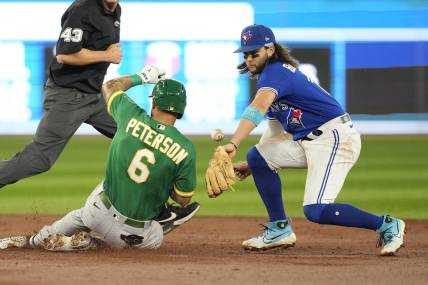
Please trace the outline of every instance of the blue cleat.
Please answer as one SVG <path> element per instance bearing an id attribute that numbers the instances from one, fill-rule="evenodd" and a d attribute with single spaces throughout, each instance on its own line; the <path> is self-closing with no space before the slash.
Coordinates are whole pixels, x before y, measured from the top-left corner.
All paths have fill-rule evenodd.
<path id="1" fill-rule="evenodd" d="M 260 236 L 254 237 L 248 240 L 243 241 L 242 245 L 245 249 L 250 250 L 265 250 L 278 247 L 282 247 L 287 248 L 295 245 L 296 240 L 296 236 L 287 220 L 278 220 L 280 221 L 269 222 Z"/>
<path id="2" fill-rule="evenodd" d="M 394 255 L 403 246 L 404 240 L 405 228 L 405 224 L 402 220 L 385 215 L 383 223 L 380 228 L 376 230 L 380 235 L 378 243 L 378 247 L 384 245 L 381 251 L 381 255 Z"/>

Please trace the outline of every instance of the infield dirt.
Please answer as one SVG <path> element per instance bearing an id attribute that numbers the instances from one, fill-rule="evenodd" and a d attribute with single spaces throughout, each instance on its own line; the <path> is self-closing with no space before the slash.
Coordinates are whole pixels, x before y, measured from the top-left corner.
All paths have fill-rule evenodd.
<path id="1" fill-rule="evenodd" d="M 382 257 L 378 255 L 380 249 L 376 248 L 377 234 L 371 231 L 313 224 L 302 219 L 294 219 L 292 225 L 297 237 L 296 247 L 285 249 L 277 249 L 261 252 L 249 252 L 242 249 L 240 244 L 243 240 L 260 233 L 262 229 L 258 224 L 265 223 L 263 218 L 221 218 L 197 217 L 167 235 L 161 248 L 155 251 L 139 250 L 99 250 L 87 252 L 60 253 L 26 249 L 8 249 L 0 251 L 0 284 L 138 284 L 237 284 L 241 285 L 254 284 L 359 284 L 428 284 L 428 221 L 407 220 L 407 234 L 405 238 L 405 245 L 395 257 Z M 0 237 L 32 233 L 58 218 L 53 216 L 0 216 Z"/>

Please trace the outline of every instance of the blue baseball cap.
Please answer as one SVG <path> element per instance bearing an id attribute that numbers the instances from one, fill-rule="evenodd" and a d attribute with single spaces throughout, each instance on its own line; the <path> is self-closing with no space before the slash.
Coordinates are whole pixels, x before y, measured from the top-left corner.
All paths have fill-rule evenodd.
<path id="1" fill-rule="evenodd" d="M 241 47 L 234 51 L 235 53 L 242 52 L 247 52 L 251 51 L 256 50 L 264 46 L 275 43 L 275 37 L 271 29 L 263 25 L 254 24 L 243 29 L 241 33 Z"/>

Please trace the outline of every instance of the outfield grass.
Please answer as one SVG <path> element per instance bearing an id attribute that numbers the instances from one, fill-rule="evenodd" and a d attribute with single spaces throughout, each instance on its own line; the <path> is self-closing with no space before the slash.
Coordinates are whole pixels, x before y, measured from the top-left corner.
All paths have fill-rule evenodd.
<path id="1" fill-rule="evenodd" d="M 389 213 L 405 218 L 428 219 L 428 136 L 364 136 L 363 147 L 359 161 L 351 171 L 337 201 L 350 203 L 378 214 Z M 62 214 L 72 209 L 82 206 L 87 196 L 103 177 L 109 140 L 100 136 L 79 136 L 73 138 L 53 168 L 47 172 L 21 181 L 0 190 L 0 213 L 9 214 Z M 203 174 L 208 161 L 216 145 L 205 136 L 196 136 L 192 138 L 196 146 L 198 157 L 197 163 L 198 185 L 194 200 L 199 201 L 202 205 L 199 215 L 234 216 L 265 216 L 265 210 L 251 179 L 235 184 L 236 192 L 228 192 L 215 199 L 209 199 L 205 193 Z M 306 170 L 282 170 L 281 174 L 283 183 L 283 192 L 287 213 L 293 217 L 303 217 L 302 202 Z M 10 158 L 32 139 L 25 136 L 0 136 L 0 159 Z M 244 159 L 246 151 L 257 141 L 257 137 L 252 137 L 242 145 L 236 159 Z"/>

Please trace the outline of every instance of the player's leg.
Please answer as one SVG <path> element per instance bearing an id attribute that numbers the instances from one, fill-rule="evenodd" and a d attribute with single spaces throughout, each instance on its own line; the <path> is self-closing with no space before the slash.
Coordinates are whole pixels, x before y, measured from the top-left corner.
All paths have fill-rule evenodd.
<path id="1" fill-rule="evenodd" d="M 363 228 L 374 230 L 381 232 L 388 236 L 385 232 L 390 230 L 391 226 L 397 229 L 395 235 L 401 236 L 404 231 L 404 223 L 400 220 L 386 216 L 378 216 L 357 208 L 349 204 L 341 203 L 333 203 L 341 190 L 348 173 L 357 160 L 360 152 L 361 143 L 359 134 L 352 128 L 347 125 L 341 124 L 335 127 L 337 128 L 323 130 L 323 135 L 319 138 L 313 141 L 305 141 L 303 144 L 308 161 L 308 166 L 307 181 L 305 189 L 304 206 L 304 213 L 309 220 L 320 224 L 325 224 Z M 385 243 L 391 245 L 382 250 L 382 254 L 390 253 L 392 244 L 395 249 L 396 244 L 402 243 L 402 237 L 401 240 L 397 240 L 391 243 L 386 240 Z"/>
<path id="2" fill-rule="evenodd" d="M 298 143 L 293 141 L 291 135 L 282 133 L 268 139 L 265 139 L 255 147 L 250 150 L 247 155 L 247 159 L 256 187 L 269 215 L 269 221 L 267 226 L 262 235 L 242 242 L 245 249 L 266 249 L 279 246 L 285 247 L 295 245 L 296 237 L 291 227 L 283 205 L 281 180 L 276 170 L 279 168 L 302 168 L 306 166 L 306 159 L 302 148 Z"/>
<path id="3" fill-rule="evenodd" d="M 116 210 L 105 194 L 102 183 L 96 187 L 87 200 L 82 212 L 82 220 L 84 224 L 98 235 L 101 240 L 111 247 L 116 248 L 136 247 L 141 248 L 158 248 L 161 244 L 163 240 L 163 231 L 161 225 L 155 221 L 136 221 L 125 217 Z"/>
<path id="4" fill-rule="evenodd" d="M 145 222 L 144 226 L 123 224 L 117 229 L 113 229 L 107 234 L 105 238 L 108 243 L 114 247 L 119 248 L 130 248 L 128 247 L 143 249 L 156 249 L 160 247 L 163 241 L 163 231 L 162 227 L 158 222 L 153 220 Z"/>
<path id="5" fill-rule="evenodd" d="M 40 122 L 32 142 L 26 146 L 23 150 L 10 159 L 6 160 L 0 161 L 0 188 L 8 184 L 12 184 L 21 179 L 41 173 L 50 169 L 60 155 L 68 141 L 77 129 L 86 118 L 84 111 L 80 111 L 81 98 L 75 89 L 57 87 L 48 81 L 45 91 L 45 100 L 44 102 L 45 112 Z"/>
<path id="6" fill-rule="evenodd" d="M 90 236 L 82 232 L 88 232 L 91 230 L 82 222 L 82 208 L 70 212 L 61 219 L 52 223 L 54 224 L 44 226 L 38 233 L 29 238 L 29 243 L 30 247 L 41 248 L 45 248 L 51 250 L 60 251 L 83 250 L 91 248 L 94 244 Z"/>
<path id="7" fill-rule="evenodd" d="M 95 199 L 102 190 L 102 183 L 100 183 L 94 190 L 88 198 L 84 207 L 70 212 L 66 216 L 50 225 L 45 226 L 36 234 L 29 238 L 29 243 L 30 247 L 36 247 L 43 248 L 54 251 L 63 251 L 86 250 L 95 248 L 100 244 L 97 239 L 94 238 L 88 234 L 92 229 L 93 223 L 92 221 L 94 209 L 102 209 L 102 205 L 100 201 L 96 201 L 100 204 L 96 204 Z M 106 210 L 101 215 L 106 216 Z"/>
<path id="8" fill-rule="evenodd" d="M 97 102 L 93 107 L 93 112 L 90 117 L 85 121 L 94 127 L 98 131 L 106 137 L 113 138 L 117 128 L 116 122 L 113 119 L 108 113 L 105 101 L 100 94 L 99 100 Z"/>

